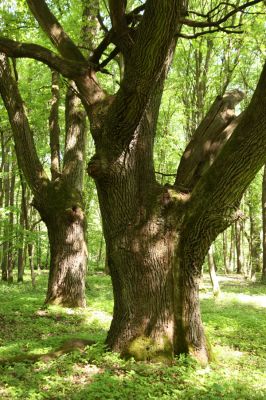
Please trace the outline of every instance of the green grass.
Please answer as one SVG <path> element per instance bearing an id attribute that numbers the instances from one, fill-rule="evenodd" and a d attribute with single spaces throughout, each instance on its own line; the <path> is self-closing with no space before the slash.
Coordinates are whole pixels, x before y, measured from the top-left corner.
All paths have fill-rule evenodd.
<path id="1" fill-rule="evenodd" d="M 124 361 L 114 354 L 105 352 L 103 343 L 111 320 L 112 304 L 112 291 L 109 277 L 102 275 L 88 276 L 88 308 L 75 310 L 50 306 L 46 312 L 37 312 L 43 303 L 46 287 L 47 275 L 43 273 L 37 277 L 37 289 L 32 289 L 30 283 L 9 285 L 0 283 L 0 358 L 7 358 L 21 353 L 44 354 L 57 347 L 65 340 L 71 338 L 87 338 L 95 340 L 97 344 L 87 348 L 84 353 L 76 352 L 64 355 L 50 362 L 38 362 L 34 364 L 25 361 L 0 367 L 0 399 L 12 399 L 35 400 L 40 399 L 111 400 L 182 399 L 213 400 L 224 399 L 233 400 L 266 399 L 266 286 L 252 283 L 234 277 L 221 281 L 222 293 L 218 299 L 213 298 L 208 281 L 201 289 L 202 312 L 206 333 L 213 346 L 215 360 L 206 368 L 202 368 L 189 358 L 183 357 L 176 359 L 174 365 L 168 366 L 158 364 L 150 365 L 132 360 Z"/>

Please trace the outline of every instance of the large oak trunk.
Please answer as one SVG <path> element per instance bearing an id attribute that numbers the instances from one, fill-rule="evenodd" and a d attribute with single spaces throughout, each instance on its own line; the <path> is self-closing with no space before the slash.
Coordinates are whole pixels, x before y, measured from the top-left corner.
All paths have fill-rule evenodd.
<path id="1" fill-rule="evenodd" d="M 88 169 L 96 182 L 99 198 L 107 250 L 108 264 L 113 285 L 114 297 L 114 314 L 106 345 L 125 356 L 133 356 L 138 359 L 153 360 L 171 359 L 175 354 L 192 353 L 206 363 L 208 353 L 199 310 L 198 281 L 195 271 L 182 256 L 179 247 L 185 210 L 185 206 L 188 196 L 174 190 L 174 188 L 160 186 L 155 179 L 152 154 L 153 138 L 151 132 L 156 122 L 156 107 L 146 112 L 150 119 L 143 119 L 126 154 L 122 154 L 116 161 L 106 166 L 99 151 L 90 163 Z M 202 261 L 202 255 L 198 258 Z M 186 273 L 181 272 L 185 268 Z"/>
<path id="2" fill-rule="evenodd" d="M 107 340 L 109 347 L 125 355 L 133 356 L 139 359 L 158 359 L 171 357 L 173 353 L 173 280 L 172 269 L 174 254 L 175 234 L 162 218 L 154 216 L 141 225 L 129 227 L 113 238 L 108 238 L 108 263 L 112 279 L 114 294 L 114 312 L 113 319 Z"/>
<path id="3" fill-rule="evenodd" d="M 179 194 L 175 193 L 175 199 L 171 198 L 174 191 L 154 185 L 154 196 L 149 198 L 148 207 L 139 204 L 131 221 L 123 222 L 130 214 L 129 209 L 124 209 L 118 198 L 116 203 L 113 196 L 114 185 L 109 185 L 108 196 L 105 188 L 105 202 L 101 202 L 101 206 L 108 253 L 108 263 L 113 284 L 114 298 L 114 312 L 110 330 L 107 339 L 108 347 L 126 356 L 133 356 L 137 359 L 146 360 L 165 360 L 182 353 L 192 354 L 205 365 L 209 358 L 209 353 L 200 314 L 199 297 L 199 282 L 202 257 L 201 251 L 197 259 L 197 251 L 193 255 L 198 264 L 188 258 L 181 247 L 180 235 L 184 213 L 180 211 L 178 217 L 172 213 L 172 207 L 182 209 L 183 200 L 180 194 L 181 204 L 177 206 Z M 113 206 L 109 207 L 107 201 L 112 198 Z M 99 189 L 100 198 L 103 190 Z"/>

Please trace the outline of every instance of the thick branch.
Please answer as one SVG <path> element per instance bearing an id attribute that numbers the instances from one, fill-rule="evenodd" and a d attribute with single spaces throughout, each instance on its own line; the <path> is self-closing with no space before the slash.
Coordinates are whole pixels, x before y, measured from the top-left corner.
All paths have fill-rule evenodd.
<path id="1" fill-rule="evenodd" d="M 34 194 L 39 194 L 44 184 L 48 179 L 39 160 L 34 143 L 32 133 L 30 129 L 28 120 L 24 109 L 23 102 L 16 83 L 11 74 L 10 67 L 6 55 L 0 52 L 0 91 L 6 108 L 8 112 L 9 118 L 13 133 L 15 143 L 15 147 L 19 165 L 24 174 L 25 177 Z"/>
<path id="2" fill-rule="evenodd" d="M 156 2 L 147 0 L 144 15 L 138 28 L 138 32 L 136 42 L 133 47 L 130 58 L 130 62 L 125 70 L 125 75 L 115 101 L 112 105 L 106 123 L 106 128 L 107 134 L 105 135 L 106 143 L 103 147 L 115 149 L 113 154 L 109 151 L 107 157 L 112 157 L 127 149 L 136 129 L 139 124 L 152 95 L 154 89 L 158 83 L 171 57 L 172 52 L 174 48 L 174 37 L 176 32 L 178 16 L 181 11 L 182 1 L 174 0 L 163 2 Z"/>
<path id="3" fill-rule="evenodd" d="M 63 57 L 68 59 L 77 61 L 81 62 L 86 61 L 82 54 L 78 48 L 67 34 L 63 29 L 61 25 L 55 17 L 51 12 L 48 7 L 44 0 L 27 0 L 27 3 L 31 11 L 43 30 L 47 35 Z"/>
<path id="4" fill-rule="evenodd" d="M 83 108 L 79 97 L 77 96 L 73 87 L 74 83 L 72 82 L 67 92 L 65 105 L 66 133 L 65 148 L 63 164 L 63 174 L 67 179 L 68 184 L 73 188 L 75 188 L 82 192 L 83 186 L 84 162 L 86 139 L 86 114 Z"/>
<path id="5" fill-rule="evenodd" d="M 191 140 L 187 146 L 181 159 L 177 172 L 175 184 L 178 187 L 187 189 L 191 191 L 203 174 L 207 168 L 211 165 L 226 142 L 230 137 L 241 119 L 241 117 L 236 118 L 235 113 L 235 107 L 244 97 L 244 93 L 238 90 L 234 90 L 227 93 L 222 97 L 219 97 L 215 100 L 207 114 L 195 132 Z"/>
<path id="6" fill-rule="evenodd" d="M 60 93 L 59 82 L 59 75 L 56 71 L 52 71 L 52 81 L 51 94 L 52 92 L 51 106 L 49 118 L 50 145 L 51 159 L 51 175 L 53 180 L 57 178 L 60 172 L 60 150 L 59 139 L 60 135 L 59 114 Z"/>
<path id="7" fill-rule="evenodd" d="M 26 0 L 32 12 L 42 28 L 47 35 L 63 57 L 64 57 L 63 63 L 64 67 L 73 61 L 75 62 L 77 73 L 68 75 L 64 74 L 70 78 L 74 79 L 80 92 L 82 99 L 87 112 L 90 112 L 91 105 L 105 99 L 105 94 L 99 85 L 96 78 L 95 72 L 96 66 L 91 63 L 86 63 L 85 59 L 79 49 L 65 32 L 58 21 L 48 8 L 44 0 Z M 79 71 L 83 69 L 86 64 L 87 68 L 82 75 Z"/>
<path id="8" fill-rule="evenodd" d="M 117 44 L 122 52 L 125 54 L 128 54 L 133 44 L 133 40 L 130 36 L 130 31 L 128 27 L 126 15 L 126 6 L 127 0 L 109 0 L 109 5 L 110 11 L 115 44 Z"/>
<path id="9" fill-rule="evenodd" d="M 112 26 L 114 30 L 117 34 L 122 35 L 126 33 L 128 28 L 127 29 L 126 14 L 126 0 L 109 0 L 109 4 L 110 12 L 111 16 Z"/>
<path id="10" fill-rule="evenodd" d="M 91 55 L 91 53 L 95 47 L 98 34 L 100 29 L 100 25 L 98 21 L 99 9 L 99 0 L 83 0 L 82 25 L 82 32 L 81 37 L 83 44 L 91 49 L 89 55 Z"/>
<path id="11" fill-rule="evenodd" d="M 204 251 L 208 248 L 217 235 L 236 219 L 239 217 L 237 209 L 240 200 L 243 193 L 261 167 L 265 164 L 266 160 L 266 65 L 265 63 L 258 85 L 250 103 L 235 131 L 222 150 L 212 165 L 202 177 L 194 189 L 192 193 L 187 216 L 184 226 L 185 233 L 182 238 L 185 251 L 191 259 L 191 268 L 193 268 L 193 252 L 197 255 L 198 247 L 202 245 Z"/>
<path id="12" fill-rule="evenodd" d="M 20 58 L 20 57 L 27 58 L 32 58 L 42 62 L 49 66 L 51 68 L 59 72 L 66 77 L 72 78 L 85 74 L 88 70 L 89 64 L 85 62 L 76 62 L 69 60 L 64 59 L 58 56 L 53 52 L 39 45 L 35 44 L 31 44 L 14 41 L 13 40 L 1 37 L 0 40 L 0 51 L 6 53 L 9 57 Z"/>

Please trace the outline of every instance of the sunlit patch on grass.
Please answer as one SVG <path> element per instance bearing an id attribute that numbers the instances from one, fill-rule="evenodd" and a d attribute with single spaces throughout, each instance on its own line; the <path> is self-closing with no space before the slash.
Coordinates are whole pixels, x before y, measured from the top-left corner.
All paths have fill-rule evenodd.
<path id="1" fill-rule="evenodd" d="M 112 317 L 111 315 L 103 311 L 91 310 L 90 310 L 87 317 L 86 318 L 86 323 L 90 324 L 94 324 L 97 322 L 101 324 L 102 324 L 103 327 L 109 327 L 110 323 L 111 323 Z"/>

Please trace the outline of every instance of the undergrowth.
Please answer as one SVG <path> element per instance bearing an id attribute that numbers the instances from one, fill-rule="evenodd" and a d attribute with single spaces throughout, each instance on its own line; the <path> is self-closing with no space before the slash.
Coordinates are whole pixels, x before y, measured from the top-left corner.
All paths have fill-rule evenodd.
<path id="1" fill-rule="evenodd" d="M 32 289 L 29 281 L 23 284 L 8 285 L 4 283 L 0 283 L 0 360 L 23 354 L 44 354 L 59 346 L 64 340 L 74 338 L 92 339 L 97 343 L 89 346 L 82 352 L 69 353 L 48 362 L 33 363 L 26 361 L 7 364 L 0 366 L 0 398 L 11 400 L 15 399 L 32 400 L 46 399 L 101 400 L 192 399 L 216 400 L 220 399 L 237 400 L 261 400 L 266 398 L 266 348 L 265 344 L 266 332 L 266 286 L 247 282 L 233 277 L 222 281 L 222 295 L 217 299 L 213 298 L 209 285 L 203 285 L 201 292 L 201 303 L 203 320 L 208 338 L 212 343 L 215 359 L 207 368 L 201 368 L 189 357 L 177 357 L 172 365 L 150 364 L 120 359 L 116 354 L 105 352 L 104 342 L 111 319 L 112 307 L 112 293 L 110 279 L 104 275 L 89 276 L 87 286 L 88 308 L 75 310 L 56 307 L 50 307 L 46 310 L 41 309 L 45 295 L 47 275 L 43 273 L 37 277 L 37 289 Z"/>

